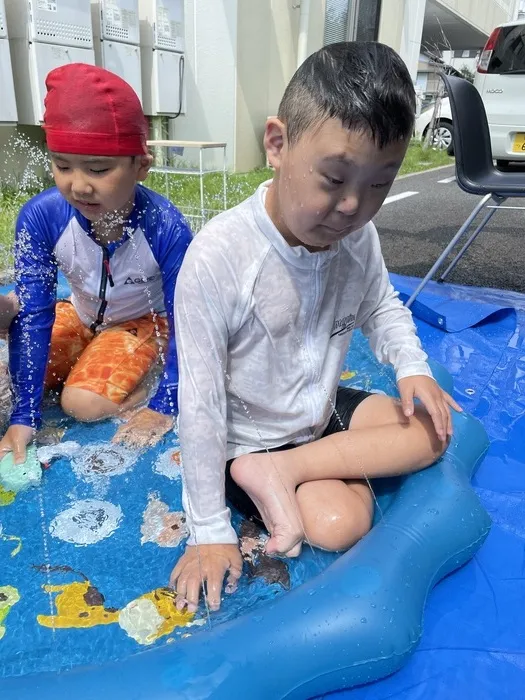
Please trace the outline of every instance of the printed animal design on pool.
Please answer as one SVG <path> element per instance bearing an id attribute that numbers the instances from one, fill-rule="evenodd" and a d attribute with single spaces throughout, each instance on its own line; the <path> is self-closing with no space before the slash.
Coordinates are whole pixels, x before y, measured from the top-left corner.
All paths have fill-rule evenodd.
<path id="1" fill-rule="evenodd" d="M 60 443 L 67 430 L 67 426 L 61 424 L 57 424 L 49 422 L 44 424 L 44 426 L 36 433 L 35 440 L 37 446 L 52 446 Z"/>
<path id="2" fill-rule="evenodd" d="M 185 514 L 181 511 L 170 511 L 168 505 L 161 500 L 158 493 L 150 493 L 148 496 L 148 504 L 143 514 L 143 522 L 141 528 L 141 544 L 152 542 L 161 547 L 175 547 L 179 546 L 183 539 L 188 536 L 188 530 L 186 524 Z"/>
<path id="3" fill-rule="evenodd" d="M 75 474 L 84 481 L 95 484 L 104 478 L 110 478 L 123 474 L 134 466 L 137 456 L 136 451 L 124 445 L 110 444 L 103 442 L 96 442 L 86 446 L 72 457 L 72 466 Z"/>
<path id="4" fill-rule="evenodd" d="M 176 448 L 170 448 L 156 458 L 153 468 L 156 473 L 166 477 L 171 480 L 179 480 L 181 477 L 181 455 L 180 450 L 177 446 Z"/>
<path id="5" fill-rule="evenodd" d="M 285 590 L 289 590 L 291 585 L 288 565 L 284 559 L 271 556 L 265 553 L 264 548 L 266 542 L 268 538 L 259 526 L 248 520 L 244 520 L 241 525 L 240 534 L 240 548 L 242 556 L 248 568 L 248 576 L 251 578 L 262 578 L 268 584 L 272 584 L 276 583 L 282 586 Z"/>
<path id="6" fill-rule="evenodd" d="M 9 491 L 5 490 L 0 484 L 0 507 L 10 505 L 14 502 L 16 495 L 14 492 Z"/>
<path id="7" fill-rule="evenodd" d="M 3 528 L 0 522 L 0 541 L 16 542 L 17 543 L 15 547 L 11 552 L 10 556 L 13 557 L 17 555 L 20 551 L 22 547 L 22 538 L 12 535 L 8 535 L 3 532 Z"/>
<path id="8" fill-rule="evenodd" d="M 119 625 L 131 637 L 140 644 L 148 645 L 153 643 L 162 637 L 171 634 L 176 627 L 182 627 L 191 623 L 195 614 L 184 611 L 178 611 L 175 605 L 176 593 L 172 588 L 159 588 L 141 596 L 123 608 L 119 616 Z"/>
<path id="9" fill-rule="evenodd" d="M 171 633 L 177 627 L 184 627 L 192 621 L 194 614 L 177 610 L 175 603 L 176 592 L 168 588 L 159 588 L 144 594 L 128 603 L 122 610 L 112 607 L 105 607 L 105 598 L 85 575 L 67 566 L 43 566 L 34 567 L 46 573 L 58 572 L 73 573 L 84 580 L 59 585 L 43 584 L 43 590 L 47 593 L 57 593 L 54 603 L 56 608 L 56 615 L 38 615 L 37 620 L 40 625 L 53 629 L 88 628 L 117 623 L 131 637 L 141 644 L 150 644 Z"/>
<path id="10" fill-rule="evenodd" d="M 0 640 L 5 636 L 6 628 L 3 624 L 12 607 L 20 600 L 20 596 L 18 590 L 12 586 L 8 585 L 4 586 L 0 586 Z"/>
<path id="11" fill-rule="evenodd" d="M 347 381 L 353 378 L 358 373 L 355 371 L 350 370 L 346 370 L 341 373 L 340 379 L 343 381 Z"/>
<path id="12" fill-rule="evenodd" d="M 54 603 L 56 610 L 56 615 L 38 615 L 37 620 L 42 626 L 55 629 L 80 628 L 87 628 L 117 622 L 119 613 L 118 609 L 104 607 L 105 598 L 91 583 L 85 575 L 66 566 L 58 567 L 45 566 L 35 568 L 47 573 L 58 572 L 70 572 L 79 576 L 83 580 L 59 585 L 43 584 L 43 590 L 47 593 L 57 593 Z"/>

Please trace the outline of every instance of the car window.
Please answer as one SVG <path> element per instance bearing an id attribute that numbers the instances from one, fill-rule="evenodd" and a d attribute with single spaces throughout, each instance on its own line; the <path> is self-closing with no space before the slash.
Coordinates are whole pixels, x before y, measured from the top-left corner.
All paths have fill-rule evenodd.
<path id="1" fill-rule="evenodd" d="M 525 72 L 525 25 L 517 25 L 519 26 L 502 27 L 496 42 L 487 71 L 490 74 L 497 74 L 513 72 Z"/>

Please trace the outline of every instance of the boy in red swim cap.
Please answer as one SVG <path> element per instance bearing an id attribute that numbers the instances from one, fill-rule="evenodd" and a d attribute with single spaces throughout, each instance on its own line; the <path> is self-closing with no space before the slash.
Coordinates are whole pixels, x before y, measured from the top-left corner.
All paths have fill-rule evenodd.
<path id="1" fill-rule="evenodd" d="M 115 439 L 151 445 L 172 427 L 177 408 L 178 373 L 173 320 L 174 287 L 181 263 L 192 235 L 179 210 L 166 199 L 142 185 L 153 161 L 146 148 L 148 125 L 136 93 L 122 78 L 97 66 L 71 63 L 48 73 L 44 126 L 56 186 L 35 196 L 22 209 L 17 220 L 15 246 L 16 293 L 21 308 L 10 329 L 10 368 L 14 391 L 14 406 L 8 430 L 0 442 L 0 454 L 13 450 L 16 462 L 24 461 L 25 451 L 41 421 L 41 404 L 44 388 L 62 388 L 62 410 L 81 421 L 92 421 L 121 414 L 144 400 L 148 393 L 146 377 L 158 360 L 164 364 L 158 389 L 145 408 L 138 411 L 118 432 Z M 57 271 L 64 273 L 71 291 L 70 299 L 56 301 Z"/>

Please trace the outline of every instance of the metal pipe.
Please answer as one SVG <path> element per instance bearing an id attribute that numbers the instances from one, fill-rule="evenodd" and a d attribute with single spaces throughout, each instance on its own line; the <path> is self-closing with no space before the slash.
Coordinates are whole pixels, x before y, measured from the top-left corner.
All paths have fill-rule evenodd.
<path id="1" fill-rule="evenodd" d="M 450 273 L 452 271 L 468 249 L 488 223 L 499 207 L 492 207 L 485 207 L 489 210 L 479 225 L 472 234 L 442 275 L 439 277 L 438 282 L 442 283 Z M 497 195 L 493 195 L 493 199 L 497 201 Z M 505 198 L 500 198 L 501 202 L 505 201 Z"/>
<path id="2" fill-rule="evenodd" d="M 404 306 L 410 308 L 421 291 L 431 279 L 434 274 L 441 266 L 448 255 L 455 246 L 459 240 L 468 229 L 480 212 L 492 198 L 493 194 L 487 194 L 481 200 L 461 227 L 435 262 L 424 278 L 421 281 Z"/>
<path id="3" fill-rule="evenodd" d="M 310 0 L 301 0 L 300 5 L 299 32 L 297 52 L 297 68 L 300 67 L 307 57 L 308 53 L 307 47 L 308 43 L 309 18 L 310 12 Z"/>

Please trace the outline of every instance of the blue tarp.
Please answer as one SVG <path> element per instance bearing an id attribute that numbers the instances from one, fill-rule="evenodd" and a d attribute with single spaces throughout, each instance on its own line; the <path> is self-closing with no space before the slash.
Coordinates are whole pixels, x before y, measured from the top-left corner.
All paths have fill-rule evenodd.
<path id="1" fill-rule="evenodd" d="M 402 670 L 388 679 L 360 688 L 330 695 L 333 700 L 445 700 L 473 698 L 477 700 L 525 699 L 525 297 L 511 292 L 440 285 L 433 283 L 419 300 L 437 314 L 452 313 L 452 327 L 458 328 L 466 317 L 478 324 L 450 333 L 439 331 L 435 326 L 416 317 L 417 326 L 427 352 L 451 372 L 457 389 L 456 396 L 462 406 L 483 422 L 491 441 L 489 452 L 473 480 L 476 490 L 493 520 L 493 527 L 485 544 L 471 562 L 438 585 L 430 595 L 426 613 L 423 638 L 418 650 Z M 401 292 L 410 293 L 418 281 L 392 275 L 393 283 Z"/>

